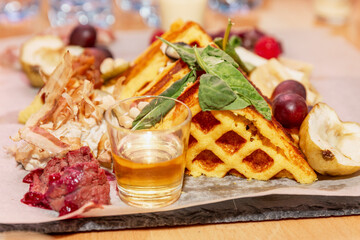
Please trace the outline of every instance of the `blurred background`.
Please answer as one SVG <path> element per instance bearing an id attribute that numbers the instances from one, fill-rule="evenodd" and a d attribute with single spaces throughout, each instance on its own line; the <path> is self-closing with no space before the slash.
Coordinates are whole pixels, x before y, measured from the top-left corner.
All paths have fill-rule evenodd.
<path id="1" fill-rule="evenodd" d="M 224 28 L 229 17 L 233 20 L 235 28 L 258 26 L 266 28 L 289 26 L 294 27 L 323 26 L 330 27 L 337 31 L 345 31 L 349 39 L 354 42 L 360 42 L 355 33 L 360 29 L 360 0 L 233 0 L 0 0 L 0 37 L 7 37 L 17 35 L 39 33 L 50 27 L 55 27 L 74 24 L 78 22 L 82 24 L 90 23 L 117 31 L 130 30 L 157 29 L 167 29 L 171 22 L 179 18 L 186 20 L 193 20 L 199 23 L 208 31 L 216 31 Z"/>

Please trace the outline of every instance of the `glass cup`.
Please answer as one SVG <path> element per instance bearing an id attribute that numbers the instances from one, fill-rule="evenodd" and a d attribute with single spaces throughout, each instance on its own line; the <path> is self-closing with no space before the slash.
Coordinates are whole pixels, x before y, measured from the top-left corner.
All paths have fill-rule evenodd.
<path id="1" fill-rule="evenodd" d="M 185 166 L 185 160 L 190 131 L 191 111 L 185 104 L 175 99 L 159 96 L 144 96 L 129 98 L 118 102 L 107 110 L 105 114 L 111 146 L 113 159 L 113 166 L 117 181 L 119 195 L 122 200 L 129 205 L 138 207 L 149 208 L 154 208 L 166 206 L 176 201 L 180 196 L 182 188 Z M 142 116 L 148 109 L 152 109 L 146 116 L 136 123 L 138 116 Z M 153 108 L 154 105 L 158 107 Z"/>
<path id="2" fill-rule="evenodd" d="M 315 14 L 319 19 L 331 24 L 337 25 L 341 25 L 345 23 L 349 16 L 351 12 L 353 6 L 352 5 L 352 1 L 350 0 L 315 0 L 314 3 Z"/>
<path id="3" fill-rule="evenodd" d="M 161 21 L 161 25 L 164 30 L 169 29 L 172 23 L 180 18 L 185 21 L 190 21 L 188 20 L 194 21 L 203 26 L 204 20 L 204 14 L 207 4 L 207 0 L 159 0 L 159 6 Z"/>
<path id="4" fill-rule="evenodd" d="M 127 11 L 131 11 L 138 12 L 144 21 L 148 26 L 157 28 L 160 27 L 160 19 L 158 13 L 158 0 L 117 0 L 118 3 L 122 10 Z"/>
<path id="5" fill-rule="evenodd" d="M 258 6 L 262 3 L 262 0 L 209 0 L 209 7 L 224 14 L 232 14 L 247 12 Z"/>
<path id="6" fill-rule="evenodd" d="M 15 0 L 1 0 L 0 3 L 0 23 L 11 23 L 20 22 L 34 16 L 38 14 L 40 10 L 40 1 L 38 0 L 21 0 L 23 1 Z"/>
<path id="7" fill-rule="evenodd" d="M 50 9 L 49 10 L 49 19 L 52 26 L 60 26 L 77 23 L 84 24 L 91 24 L 106 28 L 110 27 L 115 21 L 113 13 L 113 4 L 112 0 L 49 0 Z"/>

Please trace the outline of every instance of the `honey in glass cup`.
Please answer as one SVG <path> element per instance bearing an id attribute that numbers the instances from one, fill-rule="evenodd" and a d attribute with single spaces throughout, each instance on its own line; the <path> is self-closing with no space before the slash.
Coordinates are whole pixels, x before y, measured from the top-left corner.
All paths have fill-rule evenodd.
<path id="1" fill-rule="evenodd" d="M 144 97 L 136 97 L 123 100 L 114 105 L 106 111 L 105 116 L 107 123 L 113 158 L 113 165 L 117 181 L 120 198 L 126 203 L 133 206 L 148 208 L 154 208 L 166 206 L 176 201 L 180 196 L 182 188 L 185 166 L 185 160 L 190 129 L 191 111 L 185 104 L 177 100 L 169 98 L 157 96 L 146 96 Z M 146 107 L 149 102 L 155 103 L 162 100 L 162 104 L 169 105 L 168 112 L 154 121 L 149 118 L 152 124 L 141 124 L 134 125 L 134 120 L 141 111 Z M 155 112 L 154 116 L 161 116 Z"/>

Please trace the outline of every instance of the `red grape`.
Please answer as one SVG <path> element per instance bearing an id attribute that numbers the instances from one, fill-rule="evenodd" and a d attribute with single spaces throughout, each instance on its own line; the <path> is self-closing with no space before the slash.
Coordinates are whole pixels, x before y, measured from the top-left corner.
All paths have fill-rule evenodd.
<path id="1" fill-rule="evenodd" d="M 96 48 L 103 51 L 105 56 L 107 57 L 105 58 L 114 58 L 112 53 L 107 46 L 102 45 L 98 45 L 94 48 Z"/>
<path id="2" fill-rule="evenodd" d="M 299 95 L 305 99 L 306 101 L 306 90 L 304 86 L 299 82 L 294 80 L 286 80 L 277 85 L 277 86 L 274 90 L 271 97 L 272 100 L 276 98 L 279 94 L 286 93 L 294 93 Z"/>
<path id="3" fill-rule="evenodd" d="M 78 26 L 74 28 L 70 35 L 69 44 L 72 45 L 77 45 L 83 47 L 94 47 L 96 42 L 97 35 L 96 30 L 93 26 L 89 25 L 78 25 Z"/>
<path id="4" fill-rule="evenodd" d="M 282 124 L 286 128 L 299 127 L 308 113 L 308 108 L 305 99 L 297 94 L 293 93 L 284 93 L 277 96 L 274 100 L 272 105 L 273 109 L 273 114 L 277 121 Z"/>

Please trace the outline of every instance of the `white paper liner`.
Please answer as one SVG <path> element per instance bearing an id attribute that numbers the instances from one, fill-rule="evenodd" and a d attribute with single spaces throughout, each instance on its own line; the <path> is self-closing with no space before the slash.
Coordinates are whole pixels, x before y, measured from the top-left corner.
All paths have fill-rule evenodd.
<path id="1" fill-rule="evenodd" d="M 281 39 L 288 57 L 306 61 L 314 65 L 315 69 L 311 80 L 326 102 L 336 110 L 342 120 L 360 122 L 360 107 L 359 103 L 360 73 L 358 66 L 360 59 L 360 51 L 347 43 L 344 39 L 332 37 L 325 31 L 301 29 L 293 30 L 281 30 L 272 30 L 272 34 Z M 114 181 L 112 182 L 111 195 L 111 205 L 91 210 L 83 213 L 86 206 L 73 213 L 62 218 L 67 218 L 80 214 L 84 217 L 118 215 L 170 210 L 238 198 L 262 196 L 272 194 L 317 195 L 342 196 L 360 196 L 360 172 L 350 176 L 333 178 L 329 177 L 322 177 L 315 183 L 308 185 L 302 185 L 293 180 L 287 179 L 279 179 L 268 181 L 247 180 L 231 176 L 219 179 L 215 178 L 200 177 L 196 178 L 186 176 L 183 192 L 180 199 L 174 204 L 166 208 L 151 210 L 140 209 L 128 206 L 119 199 L 116 193 Z M 28 184 L 22 183 L 23 177 L 28 173 L 19 166 L 12 157 L 7 155 L 3 147 L 13 145 L 9 137 L 14 135 L 22 125 L 16 123 L 18 112 L 31 102 L 37 91 L 29 86 L 25 77 L 21 72 L 0 69 L 0 187 L 1 196 L 0 201 L 0 224 L 28 223 L 28 224 L 60 220 L 56 212 L 28 206 L 19 201 L 28 190 Z M 145 49 L 144 39 L 148 39 L 149 33 L 134 32 L 127 35 L 118 35 L 121 39 L 112 47 L 116 56 L 122 56 L 133 57 Z M 4 46 L 5 42 L 0 42 L 0 46 Z"/>

